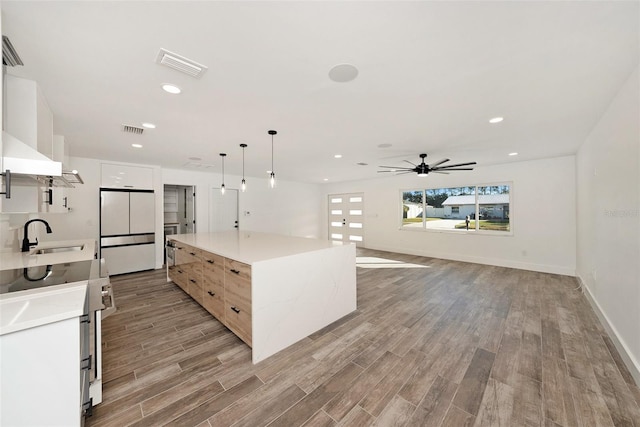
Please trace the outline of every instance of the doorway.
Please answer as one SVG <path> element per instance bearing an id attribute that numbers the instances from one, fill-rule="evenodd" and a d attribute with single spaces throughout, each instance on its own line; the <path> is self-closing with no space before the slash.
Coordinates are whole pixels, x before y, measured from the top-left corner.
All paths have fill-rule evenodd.
<path id="1" fill-rule="evenodd" d="M 238 229 L 238 190 L 230 189 L 226 189 L 225 194 L 221 194 L 220 188 L 211 188 L 209 226 L 210 232 L 217 232 L 234 230 Z"/>
<path id="2" fill-rule="evenodd" d="M 164 223 L 165 235 L 176 234 L 186 234 L 195 233 L 196 229 L 195 216 L 195 186 L 171 185 L 164 185 Z"/>
<path id="3" fill-rule="evenodd" d="M 348 193 L 346 194 L 336 194 L 328 196 L 329 240 L 336 241 L 355 243 L 358 248 L 364 246 L 364 197 L 363 193 Z"/>

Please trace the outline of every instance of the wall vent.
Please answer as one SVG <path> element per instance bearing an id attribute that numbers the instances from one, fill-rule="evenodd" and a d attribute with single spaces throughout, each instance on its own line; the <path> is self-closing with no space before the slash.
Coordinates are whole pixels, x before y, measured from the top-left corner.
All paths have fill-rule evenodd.
<path id="1" fill-rule="evenodd" d="M 201 77 L 208 68 L 208 67 L 182 56 L 161 48 L 156 58 L 156 63 L 163 65 L 196 78 Z"/>
<path id="2" fill-rule="evenodd" d="M 10 41 L 9 37 L 2 35 L 2 51 L 3 65 L 12 66 L 20 65 L 20 66 L 24 65 L 17 52 Z"/>
<path id="3" fill-rule="evenodd" d="M 126 133 L 131 133 L 140 135 L 144 133 L 144 128 L 135 126 L 127 125 L 123 124 L 122 127 L 122 131 Z"/>

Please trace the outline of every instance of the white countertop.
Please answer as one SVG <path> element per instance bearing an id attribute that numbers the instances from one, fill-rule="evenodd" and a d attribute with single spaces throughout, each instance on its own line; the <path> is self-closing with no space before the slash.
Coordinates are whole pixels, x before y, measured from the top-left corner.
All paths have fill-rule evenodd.
<path id="1" fill-rule="evenodd" d="M 47 287 L 49 288 L 27 290 L 14 293 L 0 295 L 0 335 L 7 334 L 83 315 L 87 285 L 86 281 Z"/>
<path id="2" fill-rule="evenodd" d="M 56 241 L 42 242 L 28 252 L 0 252 L 0 270 L 8 270 L 45 265 L 49 265 L 94 259 L 96 251 L 96 241 L 93 239 L 79 239 L 75 240 Z M 52 253 L 40 254 L 34 254 L 41 249 L 68 247 L 73 246 L 83 246 L 83 250 L 76 250 Z"/>
<path id="3" fill-rule="evenodd" d="M 320 250 L 342 245 L 342 243 L 318 239 L 287 236 L 267 233 L 247 231 L 229 231 L 225 232 L 169 235 L 167 239 L 175 240 L 200 249 L 248 264 L 308 252 Z"/>

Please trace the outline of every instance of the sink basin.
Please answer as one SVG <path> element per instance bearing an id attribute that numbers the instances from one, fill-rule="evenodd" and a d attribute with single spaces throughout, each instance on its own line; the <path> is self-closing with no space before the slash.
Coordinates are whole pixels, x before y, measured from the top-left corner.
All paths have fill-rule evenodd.
<path id="1" fill-rule="evenodd" d="M 74 245 L 72 246 L 68 246 L 56 247 L 36 249 L 33 253 L 34 255 L 43 254 L 55 253 L 75 251 L 80 251 L 84 249 L 84 245 Z"/>

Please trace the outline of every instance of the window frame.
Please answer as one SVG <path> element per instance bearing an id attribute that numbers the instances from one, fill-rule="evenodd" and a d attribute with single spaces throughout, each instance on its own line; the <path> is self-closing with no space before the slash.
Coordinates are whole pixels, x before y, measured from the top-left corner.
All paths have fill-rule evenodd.
<path id="1" fill-rule="evenodd" d="M 450 187 L 430 187 L 426 186 L 422 188 L 404 188 L 399 190 L 399 230 L 413 232 L 428 232 L 471 235 L 484 235 L 510 237 L 514 235 L 514 222 L 513 217 L 514 209 L 513 205 L 514 197 L 514 186 L 512 181 L 502 181 L 498 182 L 483 183 L 468 185 L 454 185 Z M 475 187 L 475 210 L 476 218 L 480 210 L 478 187 L 490 187 L 493 186 L 509 186 L 509 231 L 485 230 L 481 230 L 476 222 L 476 228 L 472 230 L 466 230 L 462 229 L 454 230 L 426 228 L 426 214 L 428 202 L 426 195 L 426 190 L 435 190 L 443 188 Z M 407 192 L 419 192 L 422 191 L 422 227 L 413 226 L 411 227 L 405 225 L 403 220 L 404 206 L 404 194 Z"/>

